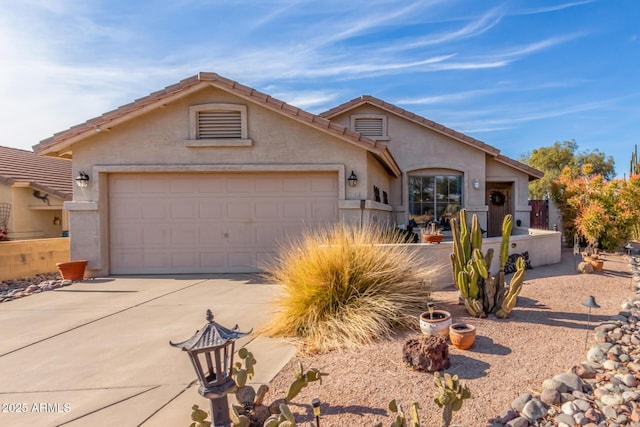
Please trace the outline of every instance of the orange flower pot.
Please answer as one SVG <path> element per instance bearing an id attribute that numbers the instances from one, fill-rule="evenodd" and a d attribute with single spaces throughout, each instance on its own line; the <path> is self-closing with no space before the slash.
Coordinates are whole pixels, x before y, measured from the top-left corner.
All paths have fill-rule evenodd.
<path id="1" fill-rule="evenodd" d="M 438 244 L 442 241 L 443 237 L 443 235 L 431 234 L 423 234 L 423 240 L 428 243 L 438 243 Z"/>
<path id="2" fill-rule="evenodd" d="M 449 328 L 449 337 L 452 344 L 455 348 L 464 350 L 470 348 L 473 344 L 475 340 L 476 334 L 476 330 L 474 326 L 464 323 L 453 323 Z"/>
<path id="3" fill-rule="evenodd" d="M 56 266 L 60 275 L 63 280 L 70 280 L 75 281 L 84 279 L 85 268 L 87 264 L 87 260 L 80 260 L 78 261 L 74 261 L 59 263 L 56 264 Z"/>

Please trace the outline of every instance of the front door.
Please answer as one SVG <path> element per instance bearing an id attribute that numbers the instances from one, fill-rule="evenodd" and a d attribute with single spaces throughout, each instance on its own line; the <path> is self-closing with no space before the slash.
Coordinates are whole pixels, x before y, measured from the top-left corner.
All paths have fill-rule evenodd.
<path id="1" fill-rule="evenodd" d="M 512 186 L 511 183 L 487 183 L 486 201 L 488 205 L 488 224 L 487 237 L 494 237 L 501 236 L 502 232 L 502 225 L 505 215 L 513 213 L 511 191 Z"/>

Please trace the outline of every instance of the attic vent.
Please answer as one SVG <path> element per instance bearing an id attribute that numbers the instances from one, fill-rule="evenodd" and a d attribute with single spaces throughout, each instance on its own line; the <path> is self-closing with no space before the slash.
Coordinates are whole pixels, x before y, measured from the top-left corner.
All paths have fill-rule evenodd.
<path id="1" fill-rule="evenodd" d="M 355 131 L 360 133 L 364 136 L 375 139 L 387 139 L 387 121 L 385 115 L 363 114 L 351 116 L 351 128 Z"/>
<path id="2" fill-rule="evenodd" d="M 379 118 L 362 118 L 355 120 L 355 131 L 359 132 L 365 136 L 383 136 L 383 120 Z"/>
<path id="3" fill-rule="evenodd" d="M 199 111 L 197 114 L 197 139 L 238 139 L 242 138 L 242 115 L 240 111 Z"/>

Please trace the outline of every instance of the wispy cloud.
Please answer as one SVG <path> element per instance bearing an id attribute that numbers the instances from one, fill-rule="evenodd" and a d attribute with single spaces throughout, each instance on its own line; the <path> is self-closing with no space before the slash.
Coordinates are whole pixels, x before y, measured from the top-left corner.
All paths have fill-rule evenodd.
<path id="1" fill-rule="evenodd" d="M 478 18 L 470 22 L 462 28 L 448 32 L 427 36 L 411 42 L 407 42 L 404 47 L 405 50 L 420 48 L 427 46 L 442 44 L 454 41 L 478 36 L 488 31 L 499 23 L 504 15 L 503 8 L 495 8 L 490 10 Z"/>
<path id="2" fill-rule="evenodd" d="M 546 7 L 544 7 L 516 12 L 513 14 L 520 15 L 528 15 L 544 13 L 553 12 L 565 9 L 588 4 L 592 3 L 596 0 L 586 0 L 580 1 L 567 3 Z"/>

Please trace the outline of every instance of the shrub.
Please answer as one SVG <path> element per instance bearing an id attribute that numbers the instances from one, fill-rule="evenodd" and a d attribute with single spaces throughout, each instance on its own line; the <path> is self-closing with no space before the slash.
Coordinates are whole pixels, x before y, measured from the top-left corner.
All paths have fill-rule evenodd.
<path id="1" fill-rule="evenodd" d="M 419 313 L 424 311 L 430 290 L 425 284 L 433 269 L 427 269 L 409 245 L 396 245 L 404 241 L 400 234 L 388 231 L 384 232 L 373 226 L 360 227 L 337 224 L 322 230 L 310 230 L 280 249 L 278 259 L 265 269 L 270 279 L 281 286 L 281 293 L 276 301 L 278 309 L 271 321 L 261 332 L 273 336 L 299 336 L 310 351 L 322 352 L 340 348 L 356 348 L 360 345 L 391 336 L 394 328 L 417 327 Z"/>

